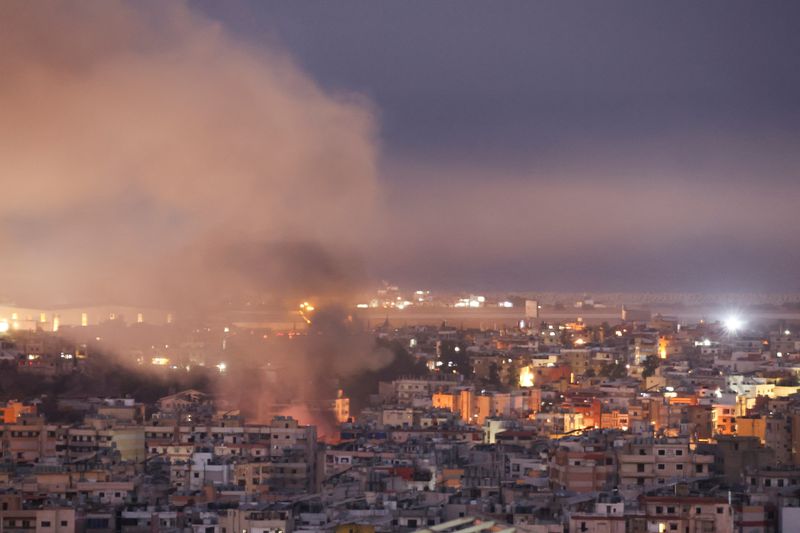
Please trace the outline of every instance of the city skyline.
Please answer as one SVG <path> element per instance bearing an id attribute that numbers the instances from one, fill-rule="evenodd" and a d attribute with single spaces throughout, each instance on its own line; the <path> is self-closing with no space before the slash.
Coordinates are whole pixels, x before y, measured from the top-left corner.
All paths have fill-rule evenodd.
<path id="1" fill-rule="evenodd" d="M 800 531 L 800 33 L 800 3 L 768 1 L 514 0 L 338 0 L 1 0 L 0 22 L 0 533 L 787 533 Z"/>

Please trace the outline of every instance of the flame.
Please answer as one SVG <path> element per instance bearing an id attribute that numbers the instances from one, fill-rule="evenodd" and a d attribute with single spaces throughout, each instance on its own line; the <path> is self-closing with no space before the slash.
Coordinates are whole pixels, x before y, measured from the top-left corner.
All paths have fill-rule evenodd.
<path id="1" fill-rule="evenodd" d="M 666 338 L 662 337 L 660 338 L 659 339 L 659 346 L 658 350 L 659 356 L 662 360 L 667 358 L 667 350 L 668 342 Z"/>
<path id="2" fill-rule="evenodd" d="M 519 386 L 528 388 L 534 386 L 534 374 L 530 366 L 530 365 L 520 368 L 519 377 Z"/>

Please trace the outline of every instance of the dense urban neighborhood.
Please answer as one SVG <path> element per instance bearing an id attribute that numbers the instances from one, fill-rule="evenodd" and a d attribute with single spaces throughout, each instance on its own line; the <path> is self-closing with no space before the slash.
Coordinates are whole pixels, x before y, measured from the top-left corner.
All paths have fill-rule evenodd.
<path id="1" fill-rule="evenodd" d="M 270 532 L 492 531 L 544 532 L 788 532 L 800 516 L 800 323 L 784 320 L 750 324 L 734 314 L 724 321 L 690 321 L 623 307 L 617 321 L 587 322 L 597 304 L 586 298 L 569 307 L 576 318 L 558 323 L 540 319 L 549 307 L 530 300 L 517 304 L 480 298 L 479 308 L 517 309 L 520 320 L 500 326 L 410 325 L 385 319 L 373 325 L 346 317 L 347 333 L 315 329 L 316 309 L 304 301 L 298 316 L 303 326 L 282 330 L 243 324 L 191 328 L 170 316 L 155 315 L 151 324 L 140 314 L 128 324 L 121 313 L 99 316 L 99 309 L 76 315 L 76 324 L 58 323 L 57 314 L 13 312 L 3 321 L 0 495 L 3 532 L 94 532 L 193 531 L 199 533 Z M 280 382 L 301 371 L 311 378 L 322 375 L 308 368 L 292 369 L 280 353 L 319 337 L 351 347 L 354 335 L 393 353 L 392 363 L 337 382 L 328 396 L 303 396 L 301 381 L 283 389 Z M 322 353 L 301 362 L 333 375 L 344 360 Z M 234 383 L 239 395 L 229 394 L 238 364 L 257 377 Z M 104 335 L 130 340 L 104 348 Z M 236 350 L 248 350 L 257 357 L 237 358 Z M 327 381 L 309 384 L 324 391 Z M 266 344 L 252 348 L 253 337 Z M 36 394 L 18 395 L 22 387 Z"/>

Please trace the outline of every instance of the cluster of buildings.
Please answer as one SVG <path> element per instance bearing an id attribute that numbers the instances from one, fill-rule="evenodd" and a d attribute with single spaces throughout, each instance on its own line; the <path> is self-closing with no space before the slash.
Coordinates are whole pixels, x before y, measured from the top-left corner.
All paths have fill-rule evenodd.
<path id="1" fill-rule="evenodd" d="M 97 398 L 90 394 L 56 398 L 45 417 L 41 398 L 4 398 L 0 408 L 0 532 L 126 532 L 163 531 L 208 533 L 440 531 L 535 532 L 719 532 L 763 533 L 792 530 L 800 521 L 800 336 L 785 322 L 743 332 L 741 322 L 689 324 L 658 315 L 652 319 L 588 325 L 580 319 L 556 323 L 524 321 L 511 327 L 466 329 L 447 325 L 395 327 L 387 321 L 374 330 L 375 336 L 404 349 L 422 371 L 375 384 L 367 406 L 350 413 L 346 389 L 332 404 L 329 416 L 339 425 L 323 439 L 311 421 L 278 415 L 251 421 L 206 391 L 187 389 L 147 404 L 136 398 Z M 71 372 L 80 372 L 80 352 L 66 349 L 51 331 L 36 350 L 27 348 L 2 365 L 30 366 L 26 352 L 71 364 Z M 22 337 L 28 344 L 42 336 Z"/>

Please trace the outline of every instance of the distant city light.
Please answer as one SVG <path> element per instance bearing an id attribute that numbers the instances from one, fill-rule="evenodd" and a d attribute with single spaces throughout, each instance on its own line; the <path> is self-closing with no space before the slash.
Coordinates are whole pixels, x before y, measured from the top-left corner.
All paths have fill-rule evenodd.
<path id="1" fill-rule="evenodd" d="M 216 365 L 216 368 L 220 371 L 218 372 L 223 373 L 226 371 L 227 367 L 226 363 L 224 362 L 220 362 L 220 363 Z"/>
<path id="2" fill-rule="evenodd" d="M 725 329 L 730 333 L 735 333 L 742 329 L 744 325 L 744 321 L 738 316 L 732 315 L 725 319 L 724 324 Z"/>

